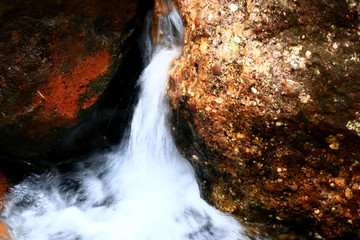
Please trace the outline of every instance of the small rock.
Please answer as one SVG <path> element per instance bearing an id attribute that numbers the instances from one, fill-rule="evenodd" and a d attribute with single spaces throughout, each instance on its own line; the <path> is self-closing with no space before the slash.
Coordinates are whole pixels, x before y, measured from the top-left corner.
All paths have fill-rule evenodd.
<path id="1" fill-rule="evenodd" d="M 192 155 L 192 159 L 195 160 L 199 160 L 198 156 L 194 155 Z"/>
<path id="2" fill-rule="evenodd" d="M 347 201 L 344 199 L 339 195 L 335 195 L 334 198 L 337 202 L 341 203 L 345 203 Z"/>
<path id="3" fill-rule="evenodd" d="M 326 141 L 329 145 L 330 149 L 337 150 L 338 150 L 340 145 L 339 141 L 336 136 L 332 135 L 331 135 L 327 137 L 326 140 Z"/>
<path id="4" fill-rule="evenodd" d="M 209 27 L 205 27 L 203 33 L 205 37 L 210 37 L 211 35 L 211 31 L 207 28 Z"/>
<path id="5" fill-rule="evenodd" d="M 216 103 L 220 103 L 219 104 L 224 102 L 225 101 L 221 98 L 216 98 L 215 101 Z"/>
<path id="6" fill-rule="evenodd" d="M 237 36 L 236 35 L 233 39 L 235 43 L 239 44 L 241 41 L 239 37 Z"/>
<path id="7" fill-rule="evenodd" d="M 353 198 L 353 193 L 351 189 L 347 188 L 345 190 L 345 197 L 349 200 Z"/>
<path id="8" fill-rule="evenodd" d="M 234 12 L 238 10 L 238 6 L 232 3 L 232 5 L 231 3 L 229 7 L 232 12 Z"/>
<path id="9" fill-rule="evenodd" d="M 239 133 L 236 135 L 237 139 L 243 139 L 247 136 L 245 134 Z"/>
<path id="10" fill-rule="evenodd" d="M 305 53 L 305 57 L 308 59 L 310 59 L 312 55 L 312 52 L 310 51 L 306 51 Z"/>
<path id="11" fill-rule="evenodd" d="M 346 128 L 352 131 L 355 131 L 359 137 L 360 135 L 360 121 L 356 120 L 350 120 L 352 121 L 348 121 L 346 125 Z"/>
<path id="12" fill-rule="evenodd" d="M 251 86 L 251 91 L 256 94 L 258 94 L 258 90 L 256 88 L 252 87 Z"/>
<path id="13" fill-rule="evenodd" d="M 343 134 L 336 134 L 336 137 L 341 140 L 344 140 L 345 139 L 345 135 Z"/>
<path id="14" fill-rule="evenodd" d="M 360 184 L 356 183 L 352 183 L 354 184 L 352 185 L 351 189 L 356 190 L 360 190 Z"/>
<path id="15" fill-rule="evenodd" d="M 247 29 L 243 31 L 242 34 L 245 38 L 251 38 L 249 37 L 253 34 L 253 30 L 251 29 Z"/>
<path id="16" fill-rule="evenodd" d="M 264 28 L 262 23 L 259 23 L 255 28 L 255 32 L 261 32 L 263 29 Z"/>
<path id="17" fill-rule="evenodd" d="M 334 179 L 335 184 L 340 187 L 344 188 L 346 185 L 346 180 L 343 178 L 338 177 Z"/>
<path id="18" fill-rule="evenodd" d="M 298 185 L 294 183 L 290 185 L 289 186 L 292 191 L 297 191 L 298 189 Z"/>
<path id="19" fill-rule="evenodd" d="M 197 15 L 195 19 L 195 26 L 198 27 L 202 25 L 203 21 L 204 15 L 203 11 L 200 11 Z"/>
<path id="20" fill-rule="evenodd" d="M 311 101 L 311 97 L 310 95 L 305 93 L 301 93 L 299 96 L 300 101 L 305 104 L 311 102 L 312 100 Z"/>
<path id="21" fill-rule="evenodd" d="M 278 127 L 282 126 L 283 124 L 283 122 L 278 121 L 278 123 L 277 121 L 275 125 Z"/>
<path id="22" fill-rule="evenodd" d="M 282 57 L 282 53 L 278 51 L 274 51 L 272 55 L 273 55 L 274 58 L 277 58 Z"/>
<path id="23" fill-rule="evenodd" d="M 212 73 L 215 75 L 221 75 L 221 64 L 220 62 L 216 62 L 213 66 L 212 69 Z"/>
<path id="24" fill-rule="evenodd" d="M 203 55 L 204 54 L 207 52 L 207 42 L 203 41 L 202 41 L 200 45 L 200 51 Z"/>
<path id="25" fill-rule="evenodd" d="M 316 239 L 324 239 L 320 234 L 316 233 L 314 235 L 315 240 Z"/>

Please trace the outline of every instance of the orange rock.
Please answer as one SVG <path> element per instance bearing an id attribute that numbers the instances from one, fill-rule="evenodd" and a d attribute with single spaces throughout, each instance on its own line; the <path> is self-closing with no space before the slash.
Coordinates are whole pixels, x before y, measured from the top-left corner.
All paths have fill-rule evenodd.
<path id="1" fill-rule="evenodd" d="M 217 76 L 221 75 L 221 63 L 219 62 L 215 62 L 215 63 L 212 68 L 212 73 L 215 75 L 219 75 Z"/>
<path id="2" fill-rule="evenodd" d="M 353 178 L 358 175 L 360 152 L 360 137 L 348 127 L 348 123 L 359 118 L 360 93 L 358 89 L 359 61 L 356 54 L 360 49 L 356 42 L 358 21 L 351 17 L 360 15 L 359 7 L 335 0 L 314 3 L 310 0 L 280 2 L 275 0 L 264 1 L 254 0 L 235 5 L 236 0 L 177 0 L 185 25 L 185 36 L 182 56 L 175 64 L 170 76 L 177 85 L 171 87 L 169 93 L 176 119 L 180 119 L 176 133 L 187 122 L 194 136 L 176 135 L 180 142 L 184 142 L 182 138 L 191 140 L 182 150 L 189 156 L 200 151 L 214 154 L 197 161 L 197 170 L 201 180 L 203 165 L 219 177 L 219 182 L 203 184 L 204 196 L 220 209 L 225 209 L 225 203 L 214 197 L 214 193 L 219 192 L 236 205 L 238 217 L 256 221 L 256 211 L 264 209 L 273 216 L 290 216 L 285 219 L 294 221 L 327 239 L 345 236 L 358 237 L 359 221 L 355 217 L 347 216 L 351 222 L 344 220 L 343 210 L 328 212 L 334 204 L 351 213 L 359 212 L 358 197 L 359 181 Z M 197 95 L 197 105 L 202 107 L 196 112 L 188 107 L 192 97 Z M 319 214 L 308 214 L 318 208 Z M 212 34 L 204 35 L 203 28 Z M 276 171 L 280 165 L 282 171 Z"/>
<path id="3" fill-rule="evenodd" d="M 5 175 L 0 172 L 0 210 L 3 208 L 4 204 L 4 198 L 7 192 L 8 192 L 8 188 L 9 188 L 7 179 Z M 10 240 L 12 239 L 8 228 L 6 224 L 1 222 L 0 223 L 0 240 Z"/>
<path id="4" fill-rule="evenodd" d="M 0 222 L 0 239 L 3 240 L 12 240 L 12 238 L 9 231 L 8 226 L 4 223 Z"/>

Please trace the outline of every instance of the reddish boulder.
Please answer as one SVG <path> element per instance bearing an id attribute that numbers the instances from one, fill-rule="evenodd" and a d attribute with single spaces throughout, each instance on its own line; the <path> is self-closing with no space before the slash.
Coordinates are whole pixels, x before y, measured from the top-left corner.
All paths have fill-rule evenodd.
<path id="1" fill-rule="evenodd" d="M 134 19 L 137 9 L 137 1 L 123 0 L 112 0 L 108 1 L 94 0 L 89 1 L 79 0 L 51 1 L 39 0 L 4 0 L 0 6 L 0 153 L 24 158 L 38 155 L 52 145 L 55 141 L 78 123 L 88 111 L 97 101 L 117 69 L 123 57 L 126 50 L 124 42 L 132 31 L 130 23 Z"/>
<path id="2" fill-rule="evenodd" d="M 234 214 L 244 220 L 253 221 L 273 219 L 277 221 L 295 223 L 304 227 L 315 234 L 317 238 L 359 238 L 360 156 L 360 20 L 360 2 L 351 0 L 306 1 L 259 1 L 211 0 L 206 1 L 178 0 L 178 7 L 183 17 L 186 30 L 182 57 L 176 62 L 171 74 L 169 93 L 174 113 L 173 118 L 176 140 L 183 151 L 191 160 L 202 183 L 204 196 L 219 209 Z"/>

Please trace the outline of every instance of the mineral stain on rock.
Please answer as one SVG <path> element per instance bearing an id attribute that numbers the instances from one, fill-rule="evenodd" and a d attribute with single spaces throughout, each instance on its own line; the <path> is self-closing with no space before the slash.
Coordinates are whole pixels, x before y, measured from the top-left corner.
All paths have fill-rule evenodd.
<path id="1" fill-rule="evenodd" d="M 0 154 L 12 155 L 16 157 L 27 158 L 43 154 L 60 138 L 67 134 L 68 130 L 81 122 L 98 100 L 107 87 L 119 66 L 129 47 L 124 44 L 133 31 L 138 2 L 125 0 L 104 2 L 97 0 L 85 1 L 81 0 L 69 1 L 35 1 L 31 0 L 21 1 L 12 1 L 4 0 L 0 6 Z"/>
<path id="2" fill-rule="evenodd" d="M 98 78 L 106 74 L 109 68 L 111 58 L 109 52 L 104 49 L 94 53 L 94 56 L 87 57 L 83 60 L 78 61 L 78 63 L 70 65 L 73 69 L 69 69 L 65 72 L 51 73 L 50 80 L 43 88 L 39 89 L 39 95 L 36 100 L 39 104 L 49 111 L 63 118 L 75 118 L 78 111 L 82 109 L 86 109 L 94 103 L 100 93 L 96 93 L 81 105 L 80 99 L 82 94 L 84 94 L 88 89 L 91 83 Z"/>

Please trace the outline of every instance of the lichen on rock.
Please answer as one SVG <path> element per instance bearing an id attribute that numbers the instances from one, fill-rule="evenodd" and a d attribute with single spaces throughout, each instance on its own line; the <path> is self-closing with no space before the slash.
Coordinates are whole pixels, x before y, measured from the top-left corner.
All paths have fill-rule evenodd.
<path id="1" fill-rule="evenodd" d="M 240 218 L 255 221 L 260 217 L 298 224 L 324 238 L 359 236 L 359 207 L 357 201 L 359 194 L 359 178 L 360 140 L 356 126 L 360 105 L 360 63 L 358 59 L 360 48 L 360 27 L 359 22 L 360 4 L 355 1 L 265 1 L 259 0 L 247 1 L 210 0 L 206 1 L 177 0 L 177 5 L 183 17 L 186 28 L 183 53 L 172 70 L 168 93 L 173 107 L 173 119 L 175 135 L 180 147 L 192 162 L 203 185 L 204 196 L 221 210 L 232 213 Z M 193 142 L 185 144 L 184 138 Z"/>

